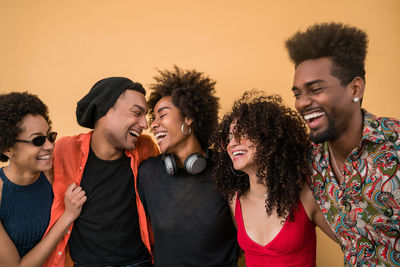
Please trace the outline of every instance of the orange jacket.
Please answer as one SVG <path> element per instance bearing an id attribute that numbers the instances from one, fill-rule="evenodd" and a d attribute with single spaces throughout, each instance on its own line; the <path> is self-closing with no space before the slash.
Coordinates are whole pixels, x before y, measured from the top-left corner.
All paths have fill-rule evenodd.
<path id="1" fill-rule="evenodd" d="M 63 137 L 56 142 L 53 161 L 54 179 L 53 184 L 54 198 L 51 213 L 51 217 L 49 225 L 46 231 L 46 234 L 60 217 L 64 211 L 64 195 L 67 188 L 70 184 L 74 182 L 79 185 L 80 184 L 89 153 L 90 141 L 93 132 L 87 133 L 69 137 Z M 159 151 L 157 146 L 149 136 L 145 135 L 141 135 L 137 140 L 135 149 L 131 151 L 125 151 L 126 155 L 131 158 L 131 168 L 133 172 L 135 180 L 135 187 L 137 207 L 139 218 L 140 230 L 142 239 L 146 247 L 151 255 L 151 234 L 144 209 L 139 197 L 137 190 L 137 177 L 138 167 L 141 162 L 149 157 L 158 155 Z M 73 223 L 69 228 L 64 236 L 48 259 L 44 266 L 61 267 L 66 266 L 67 261 L 72 262 L 69 256 L 67 258 L 67 244 L 73 225 Z"/>

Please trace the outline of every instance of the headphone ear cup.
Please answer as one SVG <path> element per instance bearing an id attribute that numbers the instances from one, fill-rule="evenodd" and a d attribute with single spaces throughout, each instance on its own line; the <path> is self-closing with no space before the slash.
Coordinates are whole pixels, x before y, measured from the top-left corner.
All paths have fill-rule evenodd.
<path id="1" fill-rule="evenodd" d="M 191 174 L 197 174 L 203 172 L 206 167 L 207 163 L 206 158 L 205 158 L 199 153 L 195 153 L 191 155 L 185 160 L 184 165 L 186 171 Z"/>
<path id="2" fill-rule="evenodd" d="M 164 166 L 166 170 L 166 172 L 170 175 L 174 175 L 177 171 L 177 165 L 173 155 L 168 154 L 163 157 Z"/>

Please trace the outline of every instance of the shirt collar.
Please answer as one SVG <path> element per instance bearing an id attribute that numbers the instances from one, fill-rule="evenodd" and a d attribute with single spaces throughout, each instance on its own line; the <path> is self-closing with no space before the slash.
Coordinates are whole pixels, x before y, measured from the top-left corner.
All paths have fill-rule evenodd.
<path id="1" fill-rule="evenodd" d="M 366 110 L 362 109 L 362 112 L 364 116 L 363 123 L 363 134 L 361 142 L 366 141 L 372 142 L 375 143 L 380 143 L 385 141 L 385 137 L 383 133 L 382 128 L 380 121 L 376 116 L 372 114 L 367 112 Z"/>
<path id="2" fill-rule="evenodd" d="M 382 131 L 382 127 L 379 119 L 374 115 L 370 113 L 363 109 L 362 108 L 363 120 L 363 128 L 362 139 L 360 145 L 365 141 L 376 143 L 380 143 L 384 141 L 385 137 Z M 328 148 L 327 142 L 317 144 L 312 142 L 312 150 L 313 150 L 312 154 L 314 154 L 314 159 L 320 161 L 321 165 L 327 165 L 327 161 L 329 157 Z"/>

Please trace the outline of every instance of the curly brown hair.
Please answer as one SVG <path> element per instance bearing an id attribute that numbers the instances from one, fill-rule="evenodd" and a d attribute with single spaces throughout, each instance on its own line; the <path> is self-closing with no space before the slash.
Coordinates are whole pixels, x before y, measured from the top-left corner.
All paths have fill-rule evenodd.
<path id="1" fill-rule="evenodd" d="M 270 215 L 275 209 L 280 217 L 291 219 L 294 209 L 298 206 L 300 192 L 309 175 L 306 155 L 309 147 L 309 142 L 305 124 L 300 116 L 293 110 L 283 105 L 281 97 L 276 95 L 265 96 L 261 91 L 245 91 L 241 99 L 235 101 L 232 111 L 224 116 L 212 138 L 215 148 L 213 155 L 213 161 L 215 165 L 213 176 L 216 181 L 218 190 L 230 202 L 237 192 L 239 197 L 249 189 L 249 179 L 247 175 L 238 176 L 233 173 L 232 161 L 223 147 L 227 143 L 220 140 L 227 140 L 231 123 L 236 123 L 233 132 L 236 137 L 245 134 L 255 145 L 256 149 L 254 161 L 258 169 L 257 172 L 258 182 L 264 184 L 268 189 L 268 194 L 265 202 L 266 212 Z"/>
<path id="2" fill-rule="evenodd" d="M 218 122 L 219 98 L 215 96 L 215 87 L 216 82 L 207 77 L 202 73 L 195 70 L 184 70 L 174 65 L 174 71 L 163 70 L 165 71 L 159 71 L 159 76 L 154 77 L 156 82 L 150 86 L 151 92 L 148 103 L 149 107 L 149 112 L 152 118 L 154 118 L 154 107 L 161 98 L 165 96 L 171 96 L 173 104 L 179 109 L 183 116 L 193 119 L 193 131 L 201 146 L 205 149 L 209 147 L 209 140 L 212 133 L 217 126 Z"/>
<path id="3" fill-rule="evenodd" d="M 365 70 L 364 63 L 367 51 L 368 42 L 368 38 L 366 33 L 358 28 L 340 23 L 335 23 L 331 22 L 312 25 L 304 32 L 297 32 L 285 42 L 290 57 L 296 67 L 302 62 L 306 60 L 324 57 L 331 57 L 333 64 L 332 71 L 332 75 L 340 79 L 342 86 L 349 84 L 355 77 L 361 77 L 365 82 Z"/>
<path id="4" fill-rule="evenodd" d="M 8 157 L 3 152 L 14 145 L 16 137 L 22 132 L 20 125 L 24 117 L 29 114 L 42 116 L 51 127 L 51 122 L 49 118 L 49 114 L 47 106 L 39 99 L 37 95 L 34 95 L 27 92 L 12 92 L 5 94 L 0 94 L 0 161 L 4 162 L 8 160 Z"/>

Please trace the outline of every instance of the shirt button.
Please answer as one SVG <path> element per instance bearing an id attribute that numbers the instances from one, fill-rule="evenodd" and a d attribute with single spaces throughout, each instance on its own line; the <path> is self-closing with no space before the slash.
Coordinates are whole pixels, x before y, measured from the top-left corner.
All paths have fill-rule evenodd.
<path id="1" fill-rule="evenodd" d="M 70 234 L 70 231 L 68 229 L 67 234 Z"/>
<path id="2" fill-rule="evenodd" d="M 60 251 L 59 250 L 58 255 L 62 255 L 62 252 Z"/>
<path id="3" fill-rule="evenodd" d="M 80 166 L 80 170 L 82 170 L 82 166 Z"/>

